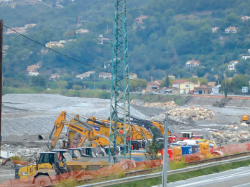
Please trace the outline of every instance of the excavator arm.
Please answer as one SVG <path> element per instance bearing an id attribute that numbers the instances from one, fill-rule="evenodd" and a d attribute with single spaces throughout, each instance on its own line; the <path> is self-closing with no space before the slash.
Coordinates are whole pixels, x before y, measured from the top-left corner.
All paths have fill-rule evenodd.
<path id="1" fill-rule="evenodd" d="M 132 139 L 135 140 L 152 139 L 152 136 L 150 132 L 145 128 L 144 127 L 132 124 L 131 125 L 131 131 Z M 109 126 L 110 122 L 109 120 L 102 119 L 101 121 L 97 121 L 97 119 L 96 118 L 92 116 L 92 117 L 88 119 L 88 123 L 89 123 L 94 125 Z M 122 128 L 123 130 L 123 124 L 119 122 L 117 124 L 121 130 Z M 126 130 L 130 129 L 129 128 L 129 126 L 127 123 L 126 125 Z M 112 124 L 114 124 L 114 121 L 112 121 Z M 108 134 L 109 132 L 109 127 L 108 129 Z"/>
<path id="2" fill-rule="evenodd" d="M 86 139 L 87 139 L 92 142 L 92 147 L 109 145 L 109 141 L 108 137 L 105 133 L 103 134 L 99 132 L 98 133 L 98 129 L 96 129 L 91 125 L 85 122 L 79 120 L 79 116 L 78 115 L 73 118 L 70 122 L 66 121 L 66 112 L 64 111 L 62 111 L 55 122 L 55 125 L 50 136 L 49 141 L 51 141 L 51 143 L 49 143 L 49 148 L 50 150 L 55 148 L 56 144 L 61 133 L 63 128 L 65 125 L 73 131 L 74 131 L 78 133 L 87 138 L 82 138 L 83 142 L 80 143 L 83 144 Z M 123 143 L 120 139 L 116 139 L 119 140 L 117 141 Z"/>
<path id="3" fill-rule="evenodd" d="M 54 149 L 58 140 L 59 137 L 62 131 L 64 126 L 63 121 L 67 120 L 66 119 L 66 112 L 62 111 L 55 122 L 55 124 L 49 138 L 49 141 L 51 141 L 51 143 L 48 142 L 48 146 L 50 150 Z"/>

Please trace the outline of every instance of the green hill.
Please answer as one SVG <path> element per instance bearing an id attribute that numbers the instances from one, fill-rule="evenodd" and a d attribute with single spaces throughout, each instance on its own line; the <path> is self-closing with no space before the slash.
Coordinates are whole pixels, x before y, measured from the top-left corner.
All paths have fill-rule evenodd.
<path id="1" fill-rule="evenodd" d="M 250 16 L 250 0 L 194 0 L 190 1 L 184 0 L 128 0 L 129 51 L 130 71 L 138 74 L 138 77 L 149 79 L 153 76 L 157 79 L 162 79 L 167 73 L 182 77 L 191 77 L 192 75 L 205 76 L 211 81 L 215 80 L 215 75 L 221 78 L 226 70 L 229 62 L 233 60 L 238 60 L 237 73 L 245 74 L 250 72 L 250 65 L 249 60 L 242 60 L 241 55 L 247 54 L 250 47 L 250 40 L 249 36 L 250 26 L 250 20 L 242 21 L 241 16 Z M 6 25 L 12 27 L 22 27 L 26 24 L 31 23 L 36 23 L 36 26 L 28 29 L 29 37 L 43 44 L 53 41 L 72 39 L 76 39 L 76 42 L 70 42 L 64 45 L 64 47 L 56 49 L 62 53 L 88 64 L 102 68 L 106 62 L 111 60 L 111 44 L 106 44 L 102 45 L 98 44 L 98 37 L 101 33 L 106 38 L 112 39 L 112 26 L 114 10 L 114 2 L 107 0 L 77 0 L 74 2 L 64 0 L 60 4 L 64 8 L 57 8 L 56 1 L 46 0 L 41 3 L 32 5 L 17 5 L 14 9 L 2 4 L 0 7 L 0 18 L 3 18 Z M 18 35 L 4 35 L 4 44 L 10 46 L 4 58 L 4 76 L 8 78 L 15 78 L 18 72 L 25 73 L 28 65 L 39 63 L 41 64 L 40 73 L 48 76 L 52 73 L 68 74 L 72 76 L 92 69 L 50 51 L 43 53 L 42 47 Z M 193 59 L 201 61 L 201 66 L 190 70 L 184 68 L 186 61 Z M 88 34 L 79 35 L 75 34 L 75 30 L 82 28 L 90 30 Z M 237 33 L 225 33 L 225 29 L 231 26 L 237 28 Z M 141 23 L 136 23 L 134 19 L 142 15 L 149 16 Z M 211 29 L 215 27 L 220 27 L 214 34 Z M 80 19 L 82 26 L 77 28 L 78 19 Z M 235 73 L 227 71 L 227 76 L 231 76 Z"/>

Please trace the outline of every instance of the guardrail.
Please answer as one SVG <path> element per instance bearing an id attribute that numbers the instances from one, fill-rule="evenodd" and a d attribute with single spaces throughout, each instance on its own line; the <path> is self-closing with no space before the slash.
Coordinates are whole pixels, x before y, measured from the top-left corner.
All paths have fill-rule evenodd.
<path id="1" fill-rule="evenodd" d="M 142 180 L 155 178 L 160 177 L 162 176 L 162 172 L 157 173 L 150 174 L 135 176 L 112 180 L 97 183 L 82 185 L 77 187 L 103 187 L 121 184 L 138 181 Z M 173 170 L 167 172 L 168 175 L 173 175 L 178 174 L 205 169 L 210 167 L 222 165 L 231 163 L 244 161 L 249 160 L 250 160 L 250 156 L 245 156 L 243 157 L 242 157 L 231 159 L 220 161 L 208 163 L 190 167 L 185 168 L 181 169 Z"/>

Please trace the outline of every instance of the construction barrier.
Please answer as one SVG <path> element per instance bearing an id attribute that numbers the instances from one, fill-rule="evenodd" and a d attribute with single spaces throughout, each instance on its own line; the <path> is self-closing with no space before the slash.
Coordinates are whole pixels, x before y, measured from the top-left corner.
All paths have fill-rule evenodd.
<path id="1" fill-rule="evenodd" d="M 67 179 L 68 180 L 73 179 L 71 180 L 81 181 L 100 178 L 111 176 L 117 176 L 121 177 L 125 176 L 125 173 L 135 171 L 161 167 L 163 163 L 163 160 L 154 160 L 140 161 L 142 162 L 131 160 L 123 160 L 109 167 L 106 167 L 95 170 L 91 170 L 91 168 L 88 170 L 74 171 L 51 177 L 53 184 L 59 183 L 63 180 Z M 230 155 L 239 153 L 248 152 L 250 151 L 250 143 L 241 143 L 243 144 L 224 145 L 226 146 L 215 148 L 211 148 L 209 152 L 205 155 L 200 152 L 196 152 L 195 154 L 191 154 L 169 157 L 169 163 L 182 160 L 186 163 L 199 161 L 205 158 L 209 158 L 226 155 Z M 16 179 L 17 180 L 12 180 L 2 183 L 0 187 L 5 187 L 9 186 L 16 187 L 28 186 L 34 182 L 33 179 L 28 180 L 24 180 Z M 14 165 L 24 165 L 28 162 L 20 161 L 12 161 Z M 49 182 L 46 176 L 43 181 Z M 40 178 L 36 180 L 42 181 L 43 177 L 38 177 Z M 161 151 L 161 152 L 163 156 L 163 151 Z"/>

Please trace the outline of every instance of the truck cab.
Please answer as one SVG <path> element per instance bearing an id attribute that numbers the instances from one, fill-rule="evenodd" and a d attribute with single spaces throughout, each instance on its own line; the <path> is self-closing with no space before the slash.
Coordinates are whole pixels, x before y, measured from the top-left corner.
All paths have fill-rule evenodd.
<path id="1" fill-rule="evenodd" d="M 23 182 L 30 182 L 34 184 L 39 187 L 42 186 L 47 186 L 51 185 L 53 180 L 56 180 L 58 175 L 65 173 L 67 173 L 67 170 L 59 165 L 58 153 L 56 152 L 41 152 L 39 158 L 35 164 L 31 164 L 23 167 L 17 168 L 15 171 L 15 179 L 19 179 Z"/>

